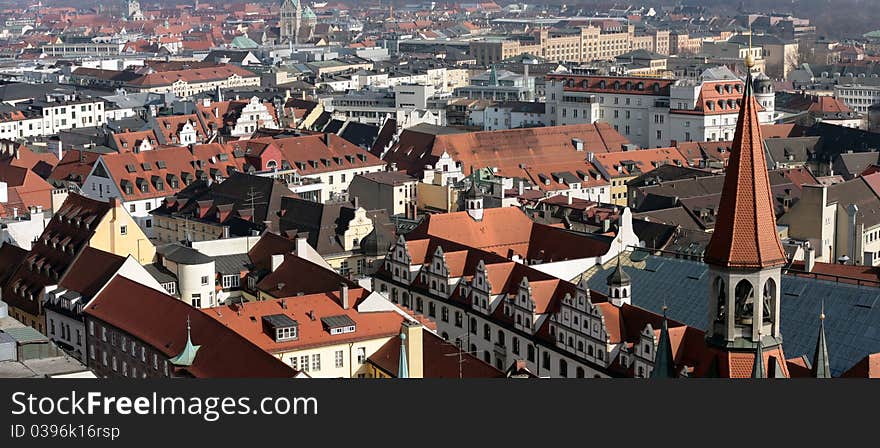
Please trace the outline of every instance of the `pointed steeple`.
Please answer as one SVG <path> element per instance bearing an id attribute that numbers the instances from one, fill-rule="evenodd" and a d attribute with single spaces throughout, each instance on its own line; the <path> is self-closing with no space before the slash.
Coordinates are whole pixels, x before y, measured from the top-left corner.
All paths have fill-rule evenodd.
<path id="1" fill-rule="evenodd" d="M 755 361 L 753 365 L 752 378 L 766 378 L 765 372 L 764 365 L 763 353 L 764 353 L 761 335 L 759 334 L 756 348 Z"/>
<path id="2" fill-rule="evenodd" d="M 628 286 L 631 282 L 630 276 L 622 269 L 621 264 L 621 258 L 622 252 L 617 255 L 617 259 L 616 268 L 612 272 L 606 279 L 607 286 Z"/>
<path id="3" fill-rule="evenodd" d="M 745 59 L 748 70 L 735 133 L 719 206 L 719 213 L 711 239 L 706 251 L 705 262 L 722 267 L 756 269 L 781 266 L 786 260 L 776 228 L 776 221 L 761 130 L 758 117 L 758 104 L 754 97 L 751 71 L 754 64 L 754 58 L 750 56 Z"/>
<path id="4" fill-rule="evenodd" d="M 678 376 L 676 371 L 674 359 L 668 327 L 668 321 L 666 313 L 667 308 L 664 304 L 663 309 L 663 319 L 660 337 L 658 343 L 658 348 L 655 356 L 654 367 L 651 373 L 651 378 L 677 378 Z"/>
<path id="5" fill-rule="evenodd" d="M 402 331 L 400 335 L 401 343 L 399 362 L 397 378 L 409 378 L 409 374 L 407 358 L 406 345 L 406 333 Z"/>
<path id="6" fill-rule="evenodd" d="M 824 312 L 824 300 L 823 302 L 820 317 L 819 334 L 817 340 L 816 349 L 812 364 L 812 375 L 816 378 L 831 378 L 830 363 L 826 341 L 824 326 L 825 315 Z"/>
<path id="7" fill-rule="evenodd" d="M 188 315 L 187 320 L 187 338 L 183 351 L 175 357 L 169 360 L 174 366 L 191 366 L 193 363 L 200 346 L 192 344 L 191 335 L 190 319 Z"/>
<path id="8" fill-rule="evenodd" d="M 497 86 L 498 84 L 498 80 L 496 68 L 493 64 L 490 68 L 489 85 L 492 86 Z"/>

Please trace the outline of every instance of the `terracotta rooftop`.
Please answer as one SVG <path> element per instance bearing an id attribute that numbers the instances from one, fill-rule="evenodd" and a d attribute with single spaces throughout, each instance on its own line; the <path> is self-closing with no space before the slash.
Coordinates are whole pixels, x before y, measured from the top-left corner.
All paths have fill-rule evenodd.
<path id="1" fill-rule="evenodd" d="M 350 305 L 349 309 L 342 309 L 338 291 L 291 297 L 283 300 L 272 300 L 230 305 L 208 309 L 203 312 L 269 353 L 278 353 L 290 351 L 394 336 L 398 333 L 404 317 L 395 311 L 361 312 L 356 310 L 357 305 L 371 293 L 361 288 L 349 289 Z M 264 331 L 262 323 L 262 316 L 283 315 L 297 322 L 298 328 L 298 339 L 279 343 Z M 346 316 L 354 322 L 356 327 L 355 332 L 332 335 L 324 326 L 321 319 L 334 316 Z"/>
<path id="2" fill-rule="evenodd" d="M 762 135 L 757 114 L 757 103 L 752 93 L 752 80 L 750 75 L 746 81 L 746 85 L 722 192 L 717 221 L 705 256 L 706 262 L 724 267 L 747 268 L 760 268 L 782 265 L 786 259 L 776 228 L 775 213 L 768 174 Z"/>
<path id="3" fill-rule="evenodd" d="M 205 312 L 195 309 L 174 297 L 140 284 L 118 275 L 94 298 L 84 311 L 87 315 L 111 325 L 142 341 L 170 358 L 179 355 L 186 343 L 186 328 L 187 318 L 191 321 L 191 341 L 200 347 L 192 365 L 184 368 L 184 374 L 199 378 L 248 377 L 293 377 L 298 373 L 282 361 L 266 352 Z M 144 308 L 149 309 L 149 313 L 142 312 Z"/>

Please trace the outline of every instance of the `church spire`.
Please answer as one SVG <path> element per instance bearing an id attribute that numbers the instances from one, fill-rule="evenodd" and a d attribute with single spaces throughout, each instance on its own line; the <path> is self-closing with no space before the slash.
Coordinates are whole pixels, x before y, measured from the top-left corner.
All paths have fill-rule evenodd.
<path id="1" fill-rule="evenodd" d="M 192 344 L 191 335 L 190 319 L 188 315 L 187 320 L 187 337 L 185 345 L 180 354 L 169 360 L 170 363 L 176 366 L 191 366 L 193 363 L 200 346 Z"/>
<path id="2" fill-rule="evenodd" d="M 654 367 L 651 373 L 651 378 L 677 378 L 678 376 L 676 371 L 674 359 L 668 327 L 668 321 L 666 313 L 667 308 L 664 304 L 663 309 L 663 319 L 660 337 L 658 343 L 658 348 L 655 356 Z"/>
<path id="3" fill-rule="evenodd" d="M 812 375 L 816 378 L 831 378 L 830 363 L 826 341 L 824 326 L 825 315 L 824 310 L 824 300 L 819 318 L 820 318 L 819 332 L 817 340 L 816 349 L 812 364 Z"/>
<path id="4" fill-rule="evenodd" d="M 758 338 L 754 365 L 753 363 L 752 378 L 766 378 L 764 366 L 764 361 L 763 352 L 764 354 L 763 345 L 761 339 L 761 335 L 759 332 Z"/>
<path id="5" fill-rule="evenodd" d="M 782 265 L 785 261 L 784 252 L 776 230 L 776 221 L 761 130 L 758 117 L 758 105 L 754 97 L 751 71 L 755 64 L 754 58 L 750 52 L 745 62 L 748 69 L 735 133 L 723 187 L 718 216 L 711 239 L 706 251 L 705 261 L 710 264 L 730 268 L 760 269 Z"/>

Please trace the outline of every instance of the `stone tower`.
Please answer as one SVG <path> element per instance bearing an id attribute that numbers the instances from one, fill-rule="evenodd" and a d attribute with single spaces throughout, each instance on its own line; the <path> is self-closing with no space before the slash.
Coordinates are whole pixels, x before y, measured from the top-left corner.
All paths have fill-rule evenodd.
<path id="1" fill-rule="evenodd" d="M 299 38 L 302 15 L 301 6 L 299 0 L 282 0 L 280 11 L 279 28 L 280 38 L 282 42 L 296 43 L 300 42 Z"/>
<path id="2" fill-rule="evenodd" d="M 776 229 L 776 222 L 758 113 L 759 106 L 755 98 L 752 74 L 754 59 L 750 56 L 745 59 L 749 72 L 746 79 L 744 93 L 739 105 L 740 110 L 720 202 L 718 219 L 705 255 L 705 261 L 709 266 L 709 308 L 706 337 L 708 343 L 717 353 L 716 362 L 727 364 L 720 370 L 730 372 L 730 376 L 739 376 L 743 365 L 748 365 L 753 375 L 788 376 L 781 344 L 780 321 L 780 286 L 781 268 L 787 260 Z"/>

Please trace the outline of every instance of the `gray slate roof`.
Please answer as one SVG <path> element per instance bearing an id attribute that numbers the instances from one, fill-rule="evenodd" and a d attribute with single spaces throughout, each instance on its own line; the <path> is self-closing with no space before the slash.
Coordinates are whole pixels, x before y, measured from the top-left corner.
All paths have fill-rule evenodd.
<path id="1" fill-rule="evenodd" d="M 819 328 L 819 315 L 824 301 L 826 318 L 825 327 L 832 374 L 837 377 L 869 354 L 880 352 L 880 289 L 793 276 L 782 275 L 781 329 L 785 354 L 789 359 L 805 355 L 812 360 L 815 351 Z M 669 318 L 700 329 L 705 329 L 707 316 L 708 266 L 699 262 L 649 255 L 645 261 L 645 269 L 623 266 L 632 279 L 632 304 L 662 314 L 662 307 L 667 304 Z M 607 290 L 605 280 L 614 266 L 609 264 L 608 269 L 598 271 L 588 279 L 589 288 L 603 292 Z"/>

